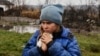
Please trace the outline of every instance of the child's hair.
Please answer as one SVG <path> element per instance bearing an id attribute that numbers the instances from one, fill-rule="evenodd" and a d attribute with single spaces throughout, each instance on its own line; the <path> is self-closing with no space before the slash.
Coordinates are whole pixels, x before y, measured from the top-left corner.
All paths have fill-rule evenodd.
<path id="1" fill-rule="evenodd" d="M 43 33 L 44 32 L 42 27 L 40 25 L 40 37 Z"/>

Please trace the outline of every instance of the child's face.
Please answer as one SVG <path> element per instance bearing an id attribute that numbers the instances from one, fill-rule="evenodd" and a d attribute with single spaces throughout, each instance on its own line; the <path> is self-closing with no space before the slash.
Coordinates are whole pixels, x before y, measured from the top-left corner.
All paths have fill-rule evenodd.
<path id="1" fill-rule="evenodd" d="M 57 30 L 58 25 L 54 23 L 47 21 L 42 21 L 41 24 L 41 26 L 44 32 L 52 33 Z"/>

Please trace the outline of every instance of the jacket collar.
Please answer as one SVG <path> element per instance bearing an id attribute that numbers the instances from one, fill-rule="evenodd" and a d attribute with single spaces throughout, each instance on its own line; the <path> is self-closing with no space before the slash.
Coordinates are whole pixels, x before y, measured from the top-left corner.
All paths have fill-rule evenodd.
<path id="1" fill-rule="evenodd" d="M 67 38 L 68 34 L 71 33 L 69 29 L 64 27 L 65 26 L 62 27 L 62 31 L 61 35 L 63 38 Z"/>
<path id="2" fill-rule="evenodd" d="M 61 37 L 62 38 L 67 38 L 67 37 L 70 32 L 70 30 L 69 29 L 64 27 L 65 26 L 61 26 L 61 28 L 60 32 L 56 33 L 55 33 L 52 35 L 56 38 L 60 37 L 59 38 Z"/>

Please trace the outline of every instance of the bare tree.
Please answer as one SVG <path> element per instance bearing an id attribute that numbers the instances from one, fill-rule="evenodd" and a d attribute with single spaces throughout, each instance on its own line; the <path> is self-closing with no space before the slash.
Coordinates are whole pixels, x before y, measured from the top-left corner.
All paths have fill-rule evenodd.
<path id="1" fill-rule="evenodd" d="M 51 1 L 53 0 L 45 0 L 45 4 L 48 5 L 46 4 L 51 4 Z"/>
<path id="2" fill-rule="evenodd" d="M 25 1 L 24 0 L 21 1 L 23 6 L 24 4 L 25 6 Z"/>
<path id="3" fill-rule="evenodd" d="M 11 0 L 9 1 L 15 4 L 15 6 L 16 6 L 24 4 L 25 2 L 24 1 L 26 0 Z"/>
<path id="4" fill-rule="evenodd" d="M 39 8 L 41 11 L 42 5 L 41 0 L 38 0 L 38 1 L 40 8 Z"/>
<path id="5" fill-rule="evenodd" d="M 82 0 L 80 0 L 81 5 L 82 4 Z"/>
<path id="6" fill-rule="evenodd" d="M 45 4 L 48 4 L 48 1 L 50 0 L 45 0 Z"/>
<path id="7" fill-rule="evenodd" d="M 45 0 L 45 4 L 51 4 L 58 3 L 56 2 L 61 0 L 59 0 Z"/>

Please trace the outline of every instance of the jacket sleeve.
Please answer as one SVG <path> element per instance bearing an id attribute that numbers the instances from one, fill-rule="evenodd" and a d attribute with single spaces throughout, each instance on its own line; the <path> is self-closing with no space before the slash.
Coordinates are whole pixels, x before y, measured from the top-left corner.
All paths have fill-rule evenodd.
<path id="1" fill-rule="evenodd" d="M 40 56 L 40 55 L 37 45 L 36 47 L 36 42 L 38 34 L 38 31 L 35 32 L 35 33 L 28 42 L 23 50 L 22 56 Z"/>
<path id="2" fill-rule="evenodd" d="M 79 47 L 75 38 L 74 37 L 69 41 L 68 46 L 67 44 L 65 48 L 63 47 L 62 46 L 60 42 L 55 41 L 49 48 L 49 50 L 48 50 L 50 55 L 53 56 L 81 56 L 80 53 Z"/>

